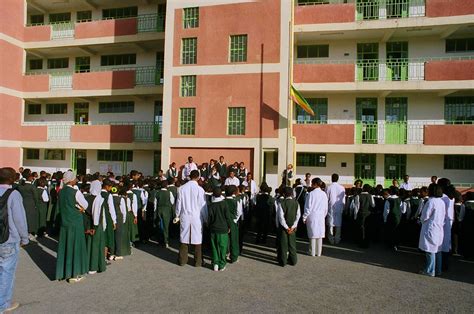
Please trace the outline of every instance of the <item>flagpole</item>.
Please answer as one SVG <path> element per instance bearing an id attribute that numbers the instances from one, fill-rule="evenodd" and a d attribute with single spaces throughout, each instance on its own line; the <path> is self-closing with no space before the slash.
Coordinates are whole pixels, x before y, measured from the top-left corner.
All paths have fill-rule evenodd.
<path id="1" fill-rule="evenodd" d="M 293 101 L 291 97 L 291 88 L 293 81 L 293 65 L 294 43 L 294 34 L 293 30 L 294 16 L 294 9 L 295 5 L 294 0 L 291 0 L 291 4 L 289 28 L 289 57 L 288 72 L 289 76 L 288 85 L 288 97 L 287 120 L 287 128 L 286 151 L 286 160 L 285 171 L 289 163 L 290 159 L 292 159 L 293 167 L 293 174 L 296 175 L 296 140 L 293 134 L 292 128 L 293 112 Z M 289 154 L 290 148 L 290 144 L 292 148 L 292 158 L 290 158 Z M 289 183 L 286 177 L 286 181 L 285 184 Z"/>

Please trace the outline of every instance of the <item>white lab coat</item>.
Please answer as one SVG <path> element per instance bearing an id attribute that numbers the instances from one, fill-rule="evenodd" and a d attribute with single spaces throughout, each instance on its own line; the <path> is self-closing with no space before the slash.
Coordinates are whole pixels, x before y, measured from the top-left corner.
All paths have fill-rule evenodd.
<path id="1" fill-rule="evenodd" d="M 433 253 L 437 253 L 441 251 L 441 246 L 443 242 L 443 237 L 444 233 L 443 229 L 445 217 L 445 204 L 441 198 L 431 198 L 425 202 L 421 217 L 422 226 L 420 234 L 419 245 L 420 249 L 426 252 Z"/>
<path id="2" fill-rule="evenodd" d="M 325 218 L 328 212 L 328 198 L 325 192 L 323 192 L 319 187 L 308 194 L 306 198 L 303 217 L 303 221 L 306 223 L 308 235 L 308 238 L 325 238 Z"/>
<path id="3" fill-rule="evenodd" d="M 345 188 L 341 185 L 335 182 L 328 186 L 327 191 L 328 200 L 329 204 L 328 208 L 327 223 L 330 227 L 335 227 L 333 226 L 340 227 L 342 224 L 342 215 L 345 205 Z"/>
<path id="4" fill-rule="evenodd" d="M 444 252 L 449 252 L 451 249 L 451 229 L 454 219 L 454 200 L 448 199 L 450 198 L 446 195 L 444 193 L 442 199 L 445 205 L 445 209 L 444 228 L 443 226 L 444 232 L 444 236 L 441 251 Z"/>
<path id="5" fill-rule="evenodd" d="M 178 193 L 176 207 L 176 217 L 179 217 L 180 221 L 180 239 L 181 243 L 194 245 L 202 243 L 202 227 L 204 222 L 207 221 L 207 205 L 204 190 L 199 186 L 197 182 L 192 180 L 188 182 L 178 189 Z"/>

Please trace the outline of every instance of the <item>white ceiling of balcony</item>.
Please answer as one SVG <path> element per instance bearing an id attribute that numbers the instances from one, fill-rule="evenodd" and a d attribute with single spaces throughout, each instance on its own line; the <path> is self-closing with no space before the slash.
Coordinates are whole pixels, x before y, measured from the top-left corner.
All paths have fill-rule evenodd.
<path id="1" fill-rule="evenodd" d="M 80 10 L 92 10 L 107 7 L 128 6 L 144 4 L 144 5 L 154 3 L 163 2 L 164 1 L 152 0 L 84 0 L 27 0 L 28 6 L 28 12 L 35 13 L 65 12 Z"/>

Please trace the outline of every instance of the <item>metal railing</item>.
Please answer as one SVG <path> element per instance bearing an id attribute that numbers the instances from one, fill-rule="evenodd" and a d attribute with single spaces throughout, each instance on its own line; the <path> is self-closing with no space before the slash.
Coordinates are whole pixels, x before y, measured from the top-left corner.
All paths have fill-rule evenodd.
<path id="1" fill-rule="evenodd" d="M 164 32 L 165 28 L 165 14 L 145 14 L 143 15 L 139 15 L 137 18 L 137 31 L 138 33 L 149 32 Z"/>
<path id="2" fill-rule="evenodd" d="M 47 127 L 47 140 L 50 141 L 70 141 L 70 136 L 72 124 L 48 124 Z"/>
<path id="3" fill-rule="evenodd" d="M 369 20 L 388 19 L 397 18 L 420 17 L 425 16 L 425 0 L 386 0 L 366 1 L 362 1 L 356 1 L 356 20 Z"/>
<path id="4" fill-rule="evenodd" d="M 75 34 L 75 23 L 73 22 L 59 22 L 57 23 L 51 23 L 51 38 L 52 40 L 65 39 L 73 39 Z"/>
<path id="5" fill-rule="evenodd" d="M 54 73 L 50 74 L 49 84 L 50 90 L 59 90 L 68 89 L 66 90 L 72 89 L 73 85 L 72 81 L 73 73 L 69 73 L 57 72 L 59 73 Z"/>

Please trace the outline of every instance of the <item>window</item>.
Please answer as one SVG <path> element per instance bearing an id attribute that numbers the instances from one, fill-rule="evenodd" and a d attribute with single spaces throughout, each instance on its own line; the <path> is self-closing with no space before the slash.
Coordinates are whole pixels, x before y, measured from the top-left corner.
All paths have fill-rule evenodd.
<path id="1" fill-rule="evenodd" d="M 108 66 L 125 65 L 136 64 L 136 54 L 121 54 L 117 55 L 105 55 L 101 56 L 101 66 Z"/>
<path id="2" fill-rule="evenodd" d="M 40 152 L 39 149 L 26 149 L 26 159 L 31 160 L 39 160 L 39 156 Z"/>
<path id="3" fill-rule="evenodd" d="M 448 123 L 459 124 L 463 123 L 472 124 L 474 123 L 474 96 L 461 96 L 459 97 L 445 97 L 445 122 Z"/>
<path id="4" fill-rule="evenodd" d="M 474 155 L 445 155 L 444 158 L 444 169 L 455 170 L 474 170 Z"/>
<path id="5" fill-rule="evenodd" d="M 329 45 L 303 45 L 297 47 L 297 58 L 325 58 L 329 57 Z"/>
<path id="6" fill-rule="evenodd" d="M 55 58 L 51 59 L 48 59 L 47 61 L 48 69 L 57 69 L 68 68 L 69 66 L 69 58 Z"/>
<path id="7" fill-rule="evenodd" d="M 32 70 L 39 70 L 43 69 L 43 60 L 41 59 L 33 59 L 29 60 L 29 69 Z"/>
<path id="8" fill-rule="evenodd" d="M 326 167 L 326 154 L 318 153 L 297 153 L 297 166 L 308 167 Z"/>
<path id="9" fill-rule="evenodd" d="M 46 149 L 45 152 L 44 159 L 47 160 L 65 160 L 65 150 L 57 149 Z"/>
<path id="10" fill-rule="evenodd" d="M 86 57 L 76 57 L 75 66 L 75 72 L 77 73 L 81 73 L 90 72 L 90 57 L 88 56 Z"/>
<path id="11" fill-rule="evenodd" d="M 299 6 L 304 5 L 315 5 L 324 4 L 328 4 L 331 2 L 328 0 L 298 0 L 297 3 Z"/>
<path id="12" fill-rule="evenodd" d="M 44 25 L 44 15 L 42 14 L 38 14 L 40 15 L 31 15 L 30 18 L 30 23 L 32 26 L 39 25 Z"/>
<path id="13" fill-rule="evenodd" d="M 228 135 L 245 135 L 246 110 L 245 107 L 230 107 L 232 108 L 228 108 Z"/>
<path id="14" fill-rule="evenodd" d="M 98 150 L 97 153 L 97 160 L 100 161 L 121 161 L 132 162 L 133 160 L 133 151 L 129 150 Z"/>
<path id="15" fill-rule="evenodd" d="M 137 17 L 138 13 L 138 9 L 137 5 L 132 7 L 113 8 L 107 9 L 103 9 L 102 13 L 103 19 L 117 19 L 122 18 Z"/>
<path id="16" fill-rule="evenodd" d="M 230 36 L 230 62 L 246 62 L 247 60 L 247 35 L 234 35 Z"/>
<path id="17" fill-rule="evenodd" d="M 464 38 L 462 39 L 447 39 L 446 42 L 446 52 L 465 52 L 474 51 L 474 38 Z"/>
<path id="18" fill-rule="evenodd" d="M 40 115 L 41 113 L 41 104 L 28 104 L 28 111 L 27 109 L 28 115 Z"/>
<path id="19" fill-rule="evenodd" d="M 182 64 L 196 64 L 197 62 L 197 38 L 183 38 L 182 41 L 182 56 L 181 60 Z"/>
<path id="20" fill-rule="evenodd" d="M 92 19 L 92 11 L 78 11 L 76 17 L 77 22 L 90 22 Z"/>
<path id="21" fill-rule="evenodd" d="M 117 101 L 115 102 L 99 102 L 99 113 L 133 113 L 134 111 L 134 102 L 132 101 Z"/>
<path id="22" fill-rule="evenodd" d="M 67 104 L 65 103 L 55 103 L 51 104 L 46 104 L 46 114 L 67 114 Z"/>
<path id="23" fill-rule="evenodd" d="M 71 13 L 67 12 L 65 13 L 57 13 L 49 14 L 49 22 L 50 24 L 66 22 L 70 22 L 71 20 Z"/>
<path id="24" fill-rule="evenodd" d="M 299 106 L 295 104 L 296 110 L 296 124 L 327 124 L 328 116 L 328 98 L 307 98 L 306 100 L 316 115 L 312 116 L 305 111 Z"/>
<path id="25" fill-rule="evenodd" d="M 195 117 L 196 109 L 194 108 L 180 108 L 179 123 L 179 134 L 182 135 L 194 135 L 195 133 Z"/>
<path id="26" fill-rule="evenodd" d="M 187 29 L 188 28 L 195 28 L 199 27 L 199 7 L 194 7 L 192 8 L 184 8 L 183 11 L 183 28 Z"/>
<path id="27" fill-rule="evenodd" d="M 181 97 L 189 97 L 196 96 L 196 78 L 195 74 L 190 76 L 181 76 L 180 93 Z"/>

